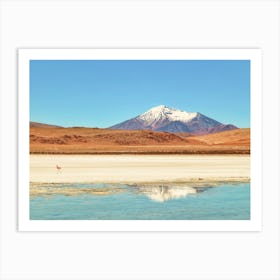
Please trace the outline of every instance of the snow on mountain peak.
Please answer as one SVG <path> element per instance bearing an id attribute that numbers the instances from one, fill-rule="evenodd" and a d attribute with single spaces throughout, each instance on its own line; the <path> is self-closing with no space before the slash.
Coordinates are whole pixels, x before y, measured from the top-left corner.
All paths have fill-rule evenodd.
<path id="1" fill-rule="evenodd" d="M 186 123 L 190 121 L 197 116 L 197 112 L 191 113 L 187 112 L 177 109 L 168 107 L 168 106 L 163 105 L 159 105 L 159 106 L 154 107 L 137 117 L 139 119 L 143 121 L 148 125 L 150 125 L 156 122 L 165 120 L 174 121 L 180 121 L 184 123 Z"/>
<path id="2" fill-rule="evenodd" d="M 163 105 L 158 106 L 154 107 L 149 110 L 138 116 L 115 125 L 109 128 L 114 129 L 141 130 L 145 130 L 162 131 L 174 133 L 179 132 L 186 132 L 195 134 L 200 135 L 217 132 L 234 129 L 238 128 L 232 125 L 225 125 L 202 114 L 195 112 L 188 112 L 173 108 Z"/>

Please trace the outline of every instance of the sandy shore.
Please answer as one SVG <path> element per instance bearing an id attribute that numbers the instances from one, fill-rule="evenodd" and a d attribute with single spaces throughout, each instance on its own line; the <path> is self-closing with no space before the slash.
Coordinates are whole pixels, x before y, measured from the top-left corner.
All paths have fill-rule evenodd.
<path id="1" fill-rule="evenodd" d="M 131 184 L 144 183 L 175 182 L 179 183 L 194 182 L 206 183 L 225 182 L 246 182 L 250 180 L 250 155 L 30 155 L 30 182 L 38 184 L 69 183 L 126 183 Z M 62 168 L 61 172 L 57 172 L 55 167 L 57 163 Z"/>

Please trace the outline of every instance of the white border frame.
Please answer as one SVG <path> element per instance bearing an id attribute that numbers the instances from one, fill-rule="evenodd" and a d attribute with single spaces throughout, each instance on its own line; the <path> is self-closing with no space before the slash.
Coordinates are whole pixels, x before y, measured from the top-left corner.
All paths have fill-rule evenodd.
<path id="1" fill-rule="evenodd" d="M 19 158 L 18 162 L 19 180 L 18 230 L 21 231 L 261 231 L 262 227 L 262 120 L 262 76 L 261 49 L 18 49 L 18 64 L 19 112 L 18 116 L 19 130 Z M 29 96 L 29 70 L 30 60 L 123 60 L 202 60 L 250 60 L 251 64 L 251 75 L 250 79 L 251 91 L 251 206 L 251 220 L 192 220 L 176 221 L 170 220 L 166 221 L 150 220 L 131 221 L 117 220 L 62 220 L 29 220 L 29 213 Z"/>

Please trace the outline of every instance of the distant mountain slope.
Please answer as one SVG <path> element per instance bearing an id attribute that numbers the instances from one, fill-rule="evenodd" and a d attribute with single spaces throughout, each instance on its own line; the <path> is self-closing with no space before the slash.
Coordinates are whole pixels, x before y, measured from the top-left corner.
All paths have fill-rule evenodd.
<path id="1" fill-rule="evenodd" d="M 226 125 L 221 123 L 202 114 L 197 112 L 191 113 L 168 107 L 164 105 L 160 105 L 151 109 L 136 117 L 110 127 L 110 129 L 142 130 L 164 131 L 173 133 L 184 132 L 200 135 L 211 133 L 219 132 L 227 130 L 237 129 L 237 127 L 231 124 Z"/>
<path id="2" fill-rule="evenodd" d="M 30 122 L 30 127 L 46 128 L 63 128 L 60 126 L 47 124 L 43 123 L 35 122 Z"/>

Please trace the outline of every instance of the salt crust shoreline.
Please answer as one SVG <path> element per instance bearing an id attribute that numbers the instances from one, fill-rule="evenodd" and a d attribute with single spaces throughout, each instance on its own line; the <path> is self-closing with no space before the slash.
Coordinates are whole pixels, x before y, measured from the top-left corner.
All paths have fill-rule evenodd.
<path id="1" fill-rule="evenodd" d="M 171 184 L 181 186 L 193 186 L 206 187 L 210 184 L 235 183 L 250 182 L 250 155 L 30 155 L 30 182 L 31 186 L 54 186 L 60 184 L 71 184 L 102 183 L 123 184 L 149 186 L 162 186 Z M 61 171 L 57 171 L 55 167 L 57 165 L 62 167 Z"/>

